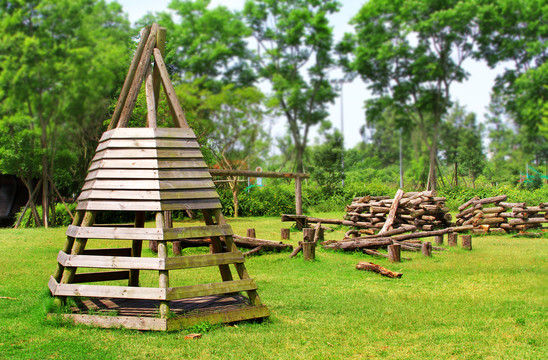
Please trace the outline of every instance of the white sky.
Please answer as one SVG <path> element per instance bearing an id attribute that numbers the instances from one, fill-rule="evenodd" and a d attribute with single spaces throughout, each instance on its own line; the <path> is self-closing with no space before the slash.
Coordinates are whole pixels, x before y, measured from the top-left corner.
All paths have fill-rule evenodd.
<path id="1" fill-rule="evenodd" d="M 466 70 L 471 74 L 466 82 L 460 84 L 456 83 L 452 85 L 451 93 L 454 101 L 458 100 L 469 112 L 475 112 L 479 121 L 483 121 L 490 99 L 490 94 L 496 75 L 503 69 L 492 70 L 484 63 L 468 59 L 465 63 Z M 343 93 L 343 112 L 345 147 L 349 148 L 354 146 L 362 140 L 358 130 L 365 122 L 363 103 L 370 95 L 365 85 L 359 78 L 353 82 L 344 84 Z M 155 12 L 166 11 L 170 0 L 116 0 L 122 5 L 124 10 L 129 15 L 129 20 L 133 23 L 149 12 Z M 331 24 L 334 28 L 335 42 L 339 41 L 345 32 L 352 32 L 352 27 L 347 23 L 356 14 L 365 1 L 341 0 L 342 7 L 339 12 L 331 17 Z M 329 108 L 331 121 L 334 126 L 340 128 L 341 120 L 341 99 L 339 96 Z M 210 6 L 215 7 L 222 4 L 232 9 L 242 10 L 245 0 L 212 0 Z M 274 124 L 273 135 L 278 136 L 284 134 L 285 124 L 284 119 L 279 119 Z M 341 71 L 334 72 L 333 77 L 341 77 Z M 309 143 L 314 142 L 311 138 Z"/>

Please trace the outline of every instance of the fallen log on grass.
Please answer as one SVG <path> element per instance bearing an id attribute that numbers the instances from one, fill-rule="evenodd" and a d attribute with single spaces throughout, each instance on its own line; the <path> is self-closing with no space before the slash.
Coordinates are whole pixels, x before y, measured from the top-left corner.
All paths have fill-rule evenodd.
<path id="1" fill-rule="evenodd" d="M 340 249 L 346 251 L 352 251 L 363 248 L 374 249 L 383 248 L 394 243 L 406 240 L 441 235 L 452 232 L 452 228 L 448 228 L 446 229 L 432 231 L 418 232 L 389 237 L 363 238 L 356 238 L 351 240 L 341 241 L 324 245 L 323 249 Z"/>
<path id="2" fill-rule="evenodd" d="M 369 271 L 375 272 L 387 277 L 394 278 L 400 278 L 404 274 L 395 272 L 376 264 L 369 262 L 362 262 L 364 261 L 360 262 L 356 265 L 356 269 L 360 270 Z"/>
<path id="3" fill-rule="evenodd" d="M 367 249 L 362 249 L 362 251 L 366 254 L 380 257 L 389 258 L 389 255 L 387 254 L 381 253 L 375 250 Z M 400 259 L 408 260 L 409 261 L 413 259 L 409 258 L 400 257 Z"/>
<path id="4" fill-rule="evenodd" d="M 284 244 L 283 242 L 267 240 L 248 237 L 239 236 L 234 234 L 233 236 L 234 242 L 236 246 L 241 247 L 253 249 L 257 247 L 261 246 L 265 249 L 293 249 L 293 246 L 289 244 Z"/>

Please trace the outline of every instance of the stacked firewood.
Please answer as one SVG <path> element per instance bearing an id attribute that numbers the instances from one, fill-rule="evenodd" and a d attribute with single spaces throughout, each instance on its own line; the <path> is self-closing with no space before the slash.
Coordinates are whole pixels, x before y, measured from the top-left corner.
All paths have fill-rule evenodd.
<path id="1" fill-rule="evenodd" d="M 405 225 L 415 225 L 419 230 L 428 231 L 443 228 L 450 227 L 451 223 L 452 217 L 449 213 L 449 208 L 445 206 L 445 197 L 437 197 L 435 191 L 409 192 L 405 193 L 401 190 L 398 191 L 393 199 L 388 196 L 366 196 L 353 199 L 352 203 L 346 206 L 346 211 L 345 220 L 362 224 L 361 228 L 368 228 L 381 231 L 390 227 L 394 228 L 398 228 Z"/>
<path id="2" fill-rule="evenodd" d="M 542 227 L 542 223 L 548 223 L 548 203 L 541 203 L 537 206 L 527 206 L 525 202 L 519 203 L 514 203 L 506 202 L 508 196 L 503 195 L 482 199 L 475 197 L 458 207 L 460 213 L 456 215 L 456 227 L 452 230 L 456 232 L 465 231 L 470 231 L 478 233 L 503 233 L 515 231 L 524 231 L 529 229 Z"/>

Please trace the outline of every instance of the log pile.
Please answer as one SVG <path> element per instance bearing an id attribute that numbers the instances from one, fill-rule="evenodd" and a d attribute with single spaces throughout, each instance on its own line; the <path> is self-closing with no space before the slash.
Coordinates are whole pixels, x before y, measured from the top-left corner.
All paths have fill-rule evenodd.
<path id="1" fill-rule="evenodd" d="M 353 199 L 352 203 L 346 206 L 346 212 L 344 225 L 353 226 L 363 229 L 370 229 L 377 230 L 382 233 L 390 228 L 396 229 L 404 226 L 413 225 L 419 230 L 428 231 L 450 227 L 452 218 L 449 212 L 449 208 L 445 206 L 445 197 L 437 197 L 435 191 L 409 192 L 405 193 L 401 190 L 398 191 L 393 199 L 388 196 L 366 196 Z"/>
<path id="2" fill-rule="evenodd" d="M 525 202 L 519 203 L 514 203 L 506 202 L 507 198 L 506 194 L 494 197 L 486 198 L 482 199 L 475 197 L 458 207 L 460 213 L 456 215 L 456 225 L 453 229 L 454 232 L 471 231 L 475 233 L 501 233 L 523 231 L 534 228 L 541 228 L 543 223 L 548 223 L 548 203 L 541 203 L 537 206 L 527 206 Z"/>

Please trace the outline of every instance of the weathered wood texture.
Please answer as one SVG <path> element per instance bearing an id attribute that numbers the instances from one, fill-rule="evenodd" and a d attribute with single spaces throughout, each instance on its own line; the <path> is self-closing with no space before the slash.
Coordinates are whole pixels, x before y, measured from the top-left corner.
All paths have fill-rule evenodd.
<path id="1" fill-rule="evenodd" d="M 369 262 L 360 262 L 356 265 L 356 269 L 361 270 L 372 271 L 391 278 L 400 278 L 404 274 L 395 272 L 376 264 Z"/>
<path id="2" fill-rule="evenodd" d="M 394 245 L 390 245 L 387 247 L 388 251 L 388 257 L 390 262 L 400 262 L 401 260 L 401 255 L 400 257 L 401 251 L 401 245 L 399 244 L 392 244 Z"/>

